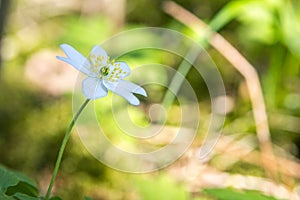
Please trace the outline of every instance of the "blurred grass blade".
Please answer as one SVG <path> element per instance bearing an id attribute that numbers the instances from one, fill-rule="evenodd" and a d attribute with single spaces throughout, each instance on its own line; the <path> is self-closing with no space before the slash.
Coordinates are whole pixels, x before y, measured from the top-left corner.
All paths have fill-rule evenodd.
<path id="1" fill-rule="evenodd" d="M 277 199 L 273 197 L 267 196 L 263 194 L 258 191 L 249 191 L 251 190 L 243 191 L 237 190 L 230 188 L 222 188 L 220 189 L 204 189 L 203 192 L 208 195 L 217 199 L 218 200 L 277 200 Z"/>
<path id="2" fill-rule="evenodd" d="M 210 22 L 209 25 L 212 30 L 217 32 L 218 31 L 239 15 L 249 4 L 255 3 L 258 1 L 250 0 L 242 0 L 238 1 L 233 1 L 224 6 L 215 16 Z"/>

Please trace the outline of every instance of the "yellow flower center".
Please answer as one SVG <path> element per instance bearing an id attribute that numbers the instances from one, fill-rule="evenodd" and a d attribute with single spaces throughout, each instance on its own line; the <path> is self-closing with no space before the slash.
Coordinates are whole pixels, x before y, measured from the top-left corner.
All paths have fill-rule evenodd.
<path id="1" fill-rule="evenodd" d="M 104 56 L 98 56 L 94 54 L 92 54 L 91 56 L 90 54 L 89 60 L 91 64 L 90 68 L 91 72 L 96 73 L 98 78 L 103 78 L 109 75 L 110 70 L 108 66 L 111 63 L 110 58 L 111 57 L 107 57 L 107 59 L 105 61 L 105 65 L 103 65 Z M 114 63 L 114 60 L 111 62 Z"/>

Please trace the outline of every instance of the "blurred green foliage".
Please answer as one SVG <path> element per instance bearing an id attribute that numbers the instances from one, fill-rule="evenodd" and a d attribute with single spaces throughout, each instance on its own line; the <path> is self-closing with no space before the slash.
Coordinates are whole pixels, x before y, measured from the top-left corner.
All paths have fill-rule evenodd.
<path id="1" fill-rule="evenodd" d="M 213 19 L 210 23 L 211 28 L 219 30 L 234 20 L 238 21 L 240 24 L 237 28 L 240 43 L 244 45 L 246 52 L 254 63 L 258 68 L 262 75 L 264 93 L 266 98 L 267 104 L 270 109 L 282 108 L 286 108 L 292 113 L 299 115 L 299 106 L 291 105 L 294 102 L 287 102 L 289 95 L 294 94 L 297 101 L 299 93 L 299 81 L 296 80 L 299 75 L 300 45 L 299 39 L 300 29 L 300 16 L 299 14 L 300 6 L 299 2 L 284 0 L 273 0 L 253 1 L 244 0 L 240 1 L 233 1 L 227 4 Z M 291 82 L 294 82 L 295 86 L 291 86 Z"/>
<path id="2" fill-rule="evenodd" d="M 31 83 L 24 75 L 28 59 L 43 49 L 48 49 L 59 53 L 58 46 L 61 42 L 71 44 L 86 55 L 92 46 L 103 41 L 116 32 L 113 22 L 110 17 L 99 14 L 82 14 L 79 4 L 69 8 L 56 7 L 51 1 L 37 5 L 36 1 L 25 1 L 19 0 L 12 3 L 5 34 L 1 44 L 8 49 L 2 49 L 3 60 L 0 76 L 0 163 L 26 174 L 37 182 L 37 187 L 28 178 L 16 179 L 13 185 L 21 181 L 21 185 L 11 189 L 10 197 L 18 192 L 18 187 L 33 186 L 29 193 L 37 197 L 36 188 L 40 188 L 40 194 L 44 193 L 62 139 L 72 115 L 71 91 L 61 94 L 52 94 Z M 300 113 L 300 2 L 290 0 L 222 0 L 218 1 L 202 0 L 177 0 L 177 2 L 209 23 L 213 29 L 217 30 L 229 40 L 253 63 L 260 75 L 270 116 L 270 123 L 278 126 L 271 126 L 272 134 L 275 144 L 280 146 L 290 153 L 299 156 L 298 147 L 300 146 L 297 125 L 286 130 L 285 125 L 292 123 L 289 117 L 295 117 L 296 125 L 299 121 Z M 118 172 L 101 164 L 86 151 L 77 135 L 73 134 L 67 146 L 54 193 L 64 199 L 83 199 L 85 195 L 98 199 L 152 199 L 156 197 L 162 199 L 237 199 L 274 199 L 252 191 L 241 192 L 229 189 L 219 190 L 210 189 L 205 190 L 206 196 L 192 196 L 187 193 L 185 187 L 176 183 L 169 177 L 153 174 L 151 178 L 142 178 L 135 175 Z M 223 132 L 228 135 L 239 133 L 246 135 L 255 134 L 255 126 L 252 118 L 249 98 L 245 94 L 241 76 L 221 57 L 213 49 L 207 48 L 210 54 L 219 67 L 223 77 L 228 95 L 234 100 L 234 109 L 228 116 Z M 164 13 L 161 8 L 162 0 L 126 0 L 125 23 L 119 30 L 125 30 L 134 27 L 157 26 L 170 28 L 187 34 L 191 37 L 195 37 L 194 33 Z M 169 54 L 159 54 L 149 51 L 133 53 L 126 58 L 131 66 L 152 62 L 175 66 L 180 61 Z M 203 81 L 193 75 L 192 70 L 187 76 L 201 100 L 200 105 L 205 110 L 202 114 L 204 123 L 209 118 L 209 101 L 206 87 Z M 248 164 L 238 163 L 227 171 L 234 173 L 263 176 L 262 169 Z M 150 102 L 159 102 L 166 88 L 150 88 L 157 96 L 149 95 Z M 105 109 L 98 112 L 100 118 L 105 114 L 104 123 L 108 124 L 107 129 L 112 134 L 116 131 Z M 146 125 L 150 120 L 133 109 L 131 112 L 137 124 Z M 157 75 L 146 72 L 149 77 L 165 79 L 168 75 L 160 71 Z M 10 185 L 8 181 L 0 179 L 2 195 Z M 168 123 L 176 126 L 176 105 L 171 110 L 174 114 Z M 283 115 L 278 124 L 277 112 Z M 16 176 L 9 172 L 8 176 Z M 2 172 L 7 169 L 1 167 Z M 110 137 L 118 137 L 113 134 Z"/>
<path id="3" fill-rule="evenodd" d="M 160 199 L 168 199 L 185 200 L 189 199 L 189 196 L 184 187 L 173 182 L 170 178 L 161 176 L 154 179 L 139 179 L 135 181 L 136 187 L 139 192 L 140 196 L 141 194 L 141 199 L 145 200 Z"/>

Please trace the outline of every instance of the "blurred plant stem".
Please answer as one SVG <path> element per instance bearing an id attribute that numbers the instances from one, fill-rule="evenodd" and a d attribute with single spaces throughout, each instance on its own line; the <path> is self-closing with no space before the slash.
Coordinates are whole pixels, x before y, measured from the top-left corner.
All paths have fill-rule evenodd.
<path id="1" fill-rule="evenodd" d="M 162 105 L 167 109 L 172 105 L 175 99 L 176 95 L 180 88 L 188 73 L 192 67 L 192 63 L 196 60 L 200 53 L 197 48 L 193 47 L 192 47 L 185 56 L 185 58 L 181 63 L 178 68 L 178 73 L 176 73 L 172 79 L 170 85 L 167 87 L 169 88 L 166 93 L 163 100 Z"/>
<path id="2" fill-rule="evenodd" d="M 4 31 L 5 24 L 7 16 L 9 12 L 9 8 L 10 2 L 9 0 L 0 0 L 0 51 L 1 53 L 2 43 L 2 38 Z M 2 59 L 0 54 L 0 68 L 1 70 Z"/>
<path id="3" fill-rule="evenodd" d="M 193 14 L 177 4 L 172 1 L 168 1 L 164 3 L 164 8 L 165 12 L 172 16 L 200 35 L 204 35 L 205 39 L 208 36 L 207 40 L 213 47 L 231 63 L 233 67 L 243 75 L 246 81 L 248 90 L 250 97 L 252 105 L 254 118 L 256 127 L 257 137 L 259 141 L 260 145 L 261 153 L 261 159 L 264 167 L 267 174 L 277 180 L 277 163 L 275 159 L 270 138 L 269 124 L 268 123 L 267 116 L 264 99 L 258 75 L 254 67 L 240 54 L 238 50 L 231 45 L 227 40 L 213 30 L 206 24 L 200 19 Z"/>
<path id="4" fill-rule="evenodd" d="M 68 130 L 67 130 L 61 145 L 56 162 L 52 176 L 45 198 L 45 200 L 48 200 L 49 198 L 54 184 L 58 171 L 62 158 L 64 150 L 66 146 L 68 140 L 71 134 L 71 132 L 74 126 L 76 121 L 83 110 L 86 106 L 90 100 L 91 99 L 86 99 L 85 101 L 75 115 L 70 124 Z"/>

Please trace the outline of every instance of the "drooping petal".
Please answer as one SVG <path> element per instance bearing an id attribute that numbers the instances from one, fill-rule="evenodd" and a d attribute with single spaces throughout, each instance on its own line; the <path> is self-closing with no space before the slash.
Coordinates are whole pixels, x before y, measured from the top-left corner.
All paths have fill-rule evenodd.
<path id="1" fill-rule="evenodd" d="M 121 96 L 127 100 L 130 104 L 135 105 L 139 105 L 140 102 L 137 97 L 134 96 L 133 93 L 142 94 L 140 95 L 146 96 L 148 96 L 147 95 L 144 89 L 137 85 L 128 81 L 122 80 L 117 81 L 119 82 L 115 82 L 103 81 L 103 84 L 109 89 L 113 92 Z"/>
<path id="2" fill-rule="evenodd" d="M 89 99 L 95 99 L 103 97 L 107 95 L 108 91 L 106 87 L 103 84 L 101 79 L 91 77 L 87 77 L 87 78 L 83 80 L 82 85 L 82 91 L 84 95 L 85 96 Z"/>
<path id="3" fill-rule="evenodd" d="M 132 94 L 132 93 L 121 88 L 117 87 L 117 88 L 114 89 L 116 90 L 111 90 L 115 93 L 121 96 L 126 99 L 129 103 L 136 106 L 140 104 L 140 103 L 139 99 Z"/>
<path id="4" fill-rule="evenodd" d="M 57 56 L 57 59 L 61 60 L 71 65 L 78 70 L 85 74 L 89 75 L 90 73 L 90 64 L 88 60 L 80 53 L 71 46 L 67 44 L 61 44 L 60 46 L 61 48 L 67 56 L 67 58 L 59 56 Z"/>
<path id="5" fill-rule="evenodd" d="M 118 87 L 124 88 L 123 89 L 133 93 L 142 95 L 146 97 L 147 97 L 147 94 L 145 90 L 141 87 L 140 86 L 128 81 L 124 80 L 120 80 L 117 86 Z"/>
<path id="6" fill-rule="evenodd" d="M 91 51 L 89 55 L 89 59 L 94 68 L 98 70 L 99 71 L 101 67 L 107 66 L 109 64 L 109 60 L 106 51 L 98 45 L 95 45 Z"/>

